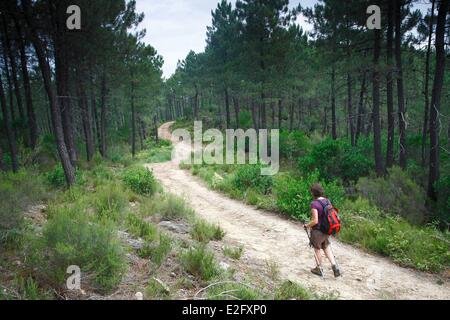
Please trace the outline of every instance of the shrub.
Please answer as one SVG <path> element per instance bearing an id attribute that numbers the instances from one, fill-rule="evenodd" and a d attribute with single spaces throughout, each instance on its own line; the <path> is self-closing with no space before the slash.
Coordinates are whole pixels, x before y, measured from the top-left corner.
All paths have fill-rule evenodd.
<path id="1" fill-rule="evenodd" d="M 393 167 L 389 171 L 387 178 L 361 178 L 358 182 L 356 186 L 360 194 L 366 197 L 375 205 L 386 212 L 400 215 L 412 223 L 419 224 L 423 222 L 427 214 L 425 203 L 426 200 L 425 191 L 418 186 L 404 171 L 397 167 Z"/>
<path id="2" fill-rule="evenodd" d="M 222 240 L 225 234 L 225 232 L 221 229 L 219 225 L 213 225 L 201 219 L 196 221 L 192 227 L 190 234 L 193 239 L 197 241 L 206 243 L 212 240 L 217 241 Z"/>
<path id="3" fill-rule="evenodd" d="M 106 218 L 116 222 L 120 222 L 123 218 L 125 209 L 128 203 L 127 195 L 123 187 L 119 185 L 112 183 L 108 183 L 97 188 L 94 194 L 90 195 L 91 201 L 94 208 L 98 217 L 102 219 Z"/>
<path id="4" fill-rule="evenodd" d="M 346 182 L 357 181 L 359 177 L 368 175 L 373 167 L 373 165 L 366 154 L 365 155 L 359 147 L 353 147 L 345 141 L 339 140 L 333 140 L 328 138 L 313 146 L 311 152 L 306 156 L 299 159 L 299 169 L 304 175 L 316 169 L 318 170 L 321 178 L 327 181 L 330 181 L 336 178 L 341 178 Z"/>
<path id="5" fill-rule="evenodd" d="M 147 286 L 145 290 L 145 294 L 147 299 L 168 299 L 170 298 L 170 294 L 167 288 L 160 282 L 153 278 L 151 279 L 150 279 Z"/>
<path id="6" fill-rule="evenodd" d="M 104 291 L 108 291 L 118 285 L 121 280 L 126 264 L 122 247 L 117 237 L 117 231 L 111 223 L 104 222 L 100 224 L 89 220 L 88 216 L 75 209 L 71 210 L 62 208 L 45 226 L 42 239 L 36 243 L 40 248 L 31 248 L 34 253 L 33 261 L 38 263 L 38 268 L 42 270 L 49 279 L 53 279 L 57 285 L 65 283 L 67 266 L 78 265 L 86 276 L 82 279 L 89 279 L 90 284 Z"/>
<path id="7" fill-rule="evenodd" d="M 440 179 L 436 184 L 435 187 L 438 192 L 438 198 L 436 212 L 436 218 L 445 223 L 448 229 L 450 225 L 450 174 L 446 175 L 442 175 Z"/>
<path id="8" fill-rule="evenodd" d="M 146 168 L 140 166 L 136 166 L 128 169 L 123 173 L 123 180 L 127 186 L 131 188 L 135 192 L 142 195 L 153 195 L 156 191 L 157 187 L 157 183 L 154 177 L 152 172 Z"/>
<path id="9" fill-rule="evenodd" d="M 65 176 L 64 170 L 61 164 L 60 164 L 56 166 L 46 174 L 47 180 L 49 184 L 53 187 L 58 188 L 62 188 L 66 186 L 67 184 Z M 75 169 L 75 180 L 77 184 L 83 184 L 84 182 L 83 176 L 82 176 L 81 172 Z"/>
<path id="10" fill-rule="evenodd" d="M 0 245 L 17 243 L 21 236 L 24 224 L 24 219 L 23 212 L 29 206 L 38 201 L 48 197 L 42 177 L 33 172 L 24 170 L 21 170 L 17 173 L 8 172 L 4 173 L 0 172 Z"/>
<path id="11" fill-rule="evenodd" d="M 310 194 L 310 185 L 319 181 L 319 175 L 317 171 L 305 177 L 296 179 L 290 176 L 281 176 L 275 181 L 274 191 L 277 201 L 277 205 L 280 211 L 288 214 L 293 217 L 304 221 L 310 219 L 310 205 L 313 200 L 312 196 Z M 327 196 L 338 209 L 342 202 L 344 195 L 344 189 L 335 182 L 328 183 L 322 181 L 321 183 L 325 191 Z"/>
<path id="12" fill-rule="evenodd" d="M 313 295 L 305 288 L 296 283 L 295 283 L 291 281 L 284 281 L 280 286 L 276 288 L 275 292 L 275 296 L 274 299 L 277 300 L 293 300 L 291 299 L 300 300 L 308 300 L 312 299 Z"/>
<path id="13" fill-rule="evenodd" d="M 341 212 L 341 217 L 343 221 L 343 227 L 339 235 L 339 239 L 345 242 L 356 244 L 365 249 L 379 253 L 390 257 L 402 266 L 411 267 L 424 271 L 437 272 L 449 267 L 450 263 L 450 238 L 431 227 L 419 227 L 411 224 L 399 217 L 395 217 L 386 214 L 372 205 L 365 199 L 358 199 L 355 201 L 346 201 Z"/>
<path id="14" fill-rule="evenodd" d="M 292 160 L 305 155 L 309 151 L 311 147 L 310 142 L 303 132 L 299 131 L 294 131 L 290 132 L 284 130 L 280 132 L 280 156 Z"/>
<path id="15" fill-rule="evenodd" d="M 253 188 L 257 190 L 261 193 L 266 194 L 270 193 L 272 188 L 273 182 L 272 176 L 265 176 L 261 175 L 261 165 L 240 165 L 234 176 L 233 183 L 234 187 L 240 191 L 244 191 L 250 188 Z"/>
<path id="16" fill-rule="evenodd" d="M 229 257 L 234 260 L 240 260 L 240 259 L 242 256 L 244 248 L 241 246 L 235 248 L 231 248 L 231 247 L 226 246 L 222 249 L 225 256 Z"/>
<path id="17" fill-rule="evenodd" d="M 184 200 L 184 199 L 179 197 L 172 194 L 166 194 L 160 202 L 156 204 L 156 209 L 155 207 L 156 212 L 160 214 L 162 218 L 171 220 L 181 218 L 186 218 L 192 216 L 194 212 L 188 205 Z"/>
<path id="18" fill-rule="evenodd" d="M 198 277 L 203 280 L 207 281 L 211 279 L 219 274 L 219 268 L 216 261 L 215 262 L 214 254 L 206 249 L 205 245 L 197 245 L 197 246 L 190 248 L 185 252 L 181 256 L 181 261 L 186 271 L 193 275 Z"/>
<path id="19" fill-rule="evenodd" d="M 211 286 L 207 291 L 207 299 L 212 300 L 262 300 L 268 298 L 261 291 L 254 287 L 246 284 L 237 282 L 229 281 L 223 281 Z"/>
<path id="20" fill-rule="evenodd" d="M 66 180 L 64 171 L 62 165 L 56 165 L 53 170 L 49 171 L 47 174 L 47 179 L 50 185 L 54 187 L 62 187 L 66 186 Z"/>

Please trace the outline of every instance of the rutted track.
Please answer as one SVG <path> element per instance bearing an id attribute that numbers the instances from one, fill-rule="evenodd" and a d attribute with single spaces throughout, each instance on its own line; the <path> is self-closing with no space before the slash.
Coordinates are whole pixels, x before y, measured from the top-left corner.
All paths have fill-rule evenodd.
<path id="1" fill-rule="evenodd" d="M 313 252 L 308 246 L 308 241 L 301 225 L 272 213 L 256 209 L 211 190 L 198 178 L 191 175 L 188 171 L 179 169 L 175 162 L 146 165 L 153 170 L 156 177 L 167 191 L 184 196 L 199 215 L 211 222 L 220 224 L 229 240 L 244 245 L 244 261 L 248 264 L 262 264 L 266 261 L 274 261 L 279 267 L 281 277 L 295 281 L 321 292 L 338 291 L 341 299 L 450 299 L 450 281 L 438 284 L 439 277 L 400 267 L 385 258 L 368 254 L 354 247 L 334 241 L 332 246 L 344 275 L 337 279 L 333 278 L 331 269 L 325 268 L 325 279 L 312 275 L 309 270 L 314 264 Z M 166 123 L 158 129 L 161 138 L 170 140 L 181 149 L 189 149 L 183 142 L 174 141 L 169 130 L 172 123 Z"/>

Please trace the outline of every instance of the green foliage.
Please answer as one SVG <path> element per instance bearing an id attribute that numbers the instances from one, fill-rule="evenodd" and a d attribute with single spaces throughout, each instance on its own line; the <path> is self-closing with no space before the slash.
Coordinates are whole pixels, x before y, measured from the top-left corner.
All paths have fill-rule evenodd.
<path id="1" fill-rule="evenodd" d="M 173 148 L 171 142 L 166 140 L 158 140 L 158 142 L 152 139 L 147 139 L 144 143 L 145 149 L 138 154 L 137 158 L 144 161 L 148 163 L 158 163 L 170 161 L 172 153 Z"/>
<path id="2" fill-rule="evenodd" d="M 346 201 L 341 212 L 341 217 L 343 221 L 343 227 L 339 235 L 339 239 L 348 243 L 357 244 L 364 249 L 376 252 L 390 257 L 402 266 L 411 267 L 424 271 L 437 272 L 444 270 L 450 266 L 450 237 L 441 233 L 432 227 L 421 227 L 415 226 L 400 218 L 387 215 L 372 205 L 366 199 L 358 199 L 355 201 Z"/>
<path id="3" fill-rule="evenodd" d="M 194 215 L 194 211 L 188 205 L 183 198 L 176 196 L 172 194 L 166 194 L 156 206 L 155 210 L 161 217 L 165 219 L 172 220 L 182 218 L 186 218 L 190 217 Z"/>
<path id="4" fill-rule="evenodd" d="M 153 175 L 152 171 L 148 169 L 141 166 L 137 166 L 126 169 L 124 172 L 122 178 L 125 184 L 129 187 L 135 192 L 142 195 L 152 195 L 156 192 L 157 188 L 157 184 L 156 180 Z"/>
<path id="5" fill-rule="evenodd" d="M 357 181 L 359 177 L 368 175 L 373 167 L 372 163 L 367 156 L 361 151 L 360 147 L 353 147 L 345 141 L 341 140 L 333 140 L 328 138 L 313 146 L 311 152 L 306 156 L 299 159 L 299 169 L 304 175 L 316 169 L 318 170 L 322 179 L 329 181 L 338 178 L 340 178 L 347 182 Z"/>
<path id="6" fill-rule="evenodd" d="M 157 299 L 169 299 L 170 297 L 170 293 L 168 292 L 166 287 L 165 287 L 159 282 L 155 279 L 153 278 L 148 281 L 148 284 L 145 290 L 145 295 L 147 299 L 152 299 L 150 300 Z"/>
<path id="7" fill-rule="evenodd" d="M 308 300 L 312 299 L 313 295 L 311 294 L 309 290 L 303 287 L 298 284 L 291 281 L 284 281 L 280 286 L 276 288 L 275 292 L 275 296 L 274 299 L 277 300 Z"/>
<path id="8" fill-rule="evenodd" d="M 117 238 L 117 231 L 112 223 L 103 221 L 101 224 L 91 220 L 88 215 L 84 214 L 76 209 L 60 208 L 56 214 L 50 219 L 44 229 L 42 237 L 36 238 L 32 241 L 28 242 L 31 258 L 37 268 L 49 278 L 54 280 L 55 286 L 65 283 L 67 267 L 73 265 L 79 266 L 90 284 L 103 291 L 108 291 L 118 285 L 125 269 L 125 256 L 121 244 Z"/>
<path id="9" fill-rule="evenodd" d="M 225 256 L 229 257 L 234 260 L 240 260 L 240 259 L 242 256 L 244 249 L 244 248 L 245 247 L 241 246 L 234 248 L 228 246 L 224 246 L 222 249 Z"/>
<path id="10" fill-rule="evenodd" d="M 190 248 L 181 255 L 181 260 L 182 264 L 186 271 L 202 280 L 208 281 L 220 273 L 219 268 L 215 259 L 214 254 L 206 249 L 205 245 L 201 244 Z"/>
<path id="11" fill-rule="evenodd" d="M 399 215 L 403 217 L 412 223 L 420 224 L 424 221 L 427 214 L 425 203 L 426 198 L 425 191 L 418 186 L 404 171 L 397 167 L 393 167 L 389 172 L 386 178 L 361 178 L 358 182 L 356 186 L 360 194 L 366 197 L 375 205 L 386 212 Z"/>
<path id="12" fill-rule="evenodd" d="M 294 131 L 290 132 L 283 129 L 280 133 L 280 156 L 287 159 L 292 160 L 299 158 L 297 157 L 302 157 L 307 154 L 311 147 L 310 141 L 303 132 L 299 131 Z"/>
<path id="13" fill-rule="evenodd" d="M 323 181 L 320 181 L 318 172 L 317 171 L 303 178 L 296 178 L 287 175 L 278 177 L 275 182 L 274 191 L 277 200 L 277 204 L 280 211 L 286 213 L 295 218 L 305 221 L 310 218 L 310 204 L 313 200 L 313 199 L 310 193 L 310 188 L 312 184 L 320 182 L 325 191 L 326 196 L 330 199 L 334 206 L 340 207 L 344 196 L 344 190 L 340 185 L 335 182 L 328 183 Z"/>
<path id="14" fill-rule="evenodd" d="M 23 212 L 29 206 L 40 200 L 45 200 L 48 196 L 42 176 L 31 170 L 26 170 L 22 169 L 18 173 L 6 172 L 8 173 L 0 172 L 0 246 L 7 244 L 17 244 L 21 237 L 24 225 L 24 219 Z"/>
<path id="15" fill-rule="evenodd" d="M 210 287 L 207 291 L 207 296 L 206 294 L 208 300 L 245 300 L 262 300 L 268 298 L 260 290 L 249 285 L 237 282 L 229 281 L 224 281 L 216 284 Z"/>
<path id="16" fill-rule="evenodd" d="M 436 218 L 445 223 L 448 227 L 450 224 L 450 174 L 442 175 L 438 182 L 436 183 L 435 187 L 438 192 L 438 197 L 436 213 Z"/>
<path id="17" fill-rule="evenodd" d="M 47 172 L 46 177 L 49 184 L 53 187 L 58 188 L 62 188 L 66 186 L 67 186 L 64 170 L 61 164 L 59 164 L 56 166 L 51 170 Z M 78 184 L 82 184 L 85 182 L 83 177 L 80 171 L 76 169 L 75 170 L 75 175 L 76 183 Z"/>
<path id="18" fill-rule="evenodd" d="M 207 243 L 212 240 L 217 241 L 222 240 L 225 234 L 225 232 L 221 229 L 219 225 L 214 225 L 209 223 L 202 219 L 198 219 L 194 224 L 190 232 L 192 238 L 197 241 Z"/>
<path id="19" fill-rule="evenodd" d="M 89 196 L 91 200 L 92 205 L 99 219 L 110 219 L 116 222 L 122 221 L 125 209 L 128 204 L 127 192 L 121 185 L 114 182 L 109 182 L 111 183 L 104 184 L 98 187 L 93 195 Z"/>
<path id="20" fill-rule="evenodd" d="M 241 191 L 244 191 L 250 188 L 253 188 L 264 194 L 270 193 L 272 188 L 273 182 L 272 176 L 263 176 L 261 173 L 261 165 L 239 165 L 237 170 L 234 176 L 233 184 L 235 188 Z"/>
<path id="21" fill-rule="evenodd" d="M 156 226 L 149 222 L 144 220 L 140 217 L 134 214 L 129 213 L 126 218 L 126 225 L 129 232 L 136 237 L 141 238 L 145 241 L 144 246 L 139 251 L 139 256 L 146 258 L 150 258 L 155 264 L 159 266 L 163 261 L 172 248 L 172 243 L 171 239 L 167 236 L 159 232 Z"/>

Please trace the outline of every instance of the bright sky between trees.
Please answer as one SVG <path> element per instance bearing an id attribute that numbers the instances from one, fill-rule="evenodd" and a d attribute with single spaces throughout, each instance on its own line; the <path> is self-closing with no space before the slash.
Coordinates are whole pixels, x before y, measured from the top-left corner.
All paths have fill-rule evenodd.
<path id="1" fill-rule="evenodd" d="M 211 25 L 211 11 L 217 7 L 218 0 L 137 0 L 137 11 L 145 13 L 145 18 L 140 27 L 148 30 L 144 41 L 157 49 L 158 53 L 164 57 L 165 63 L 163 69 L 164 77 L 168 78 L 173 74 L 176 68 L 178 60 L 184 59 L 190 50 L 200 52 L 204 50 L 206 43 L 206 30 L 207 26 Z M 293 7 L 300 3 L 304 6 L 313 6 L 316 0 L 290 0 L 290 6 Z M 297 21 L 306 31 L 311 30 L 311 26 L 301 17 L 298 17 Z"/>

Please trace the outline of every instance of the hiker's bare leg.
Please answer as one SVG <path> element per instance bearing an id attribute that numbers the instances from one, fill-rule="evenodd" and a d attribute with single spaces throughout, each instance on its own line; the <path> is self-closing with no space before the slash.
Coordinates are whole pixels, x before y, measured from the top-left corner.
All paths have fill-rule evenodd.
<path id="1" fill-rule="evenodd" d="M 318 263 L 318 267 L 320 267 L 322 264 L 321 250 L 320 249 L 316 249 L 314 248 L 316 259 L 316 263 Z"/>
<path id="2" fill-rule="evenodd" d="M 336 265 L 336 262 L 330 246 L 329 246 L 325 249 L 324 250 L 325 254 L 328 259 L 333 266 Z"/>

